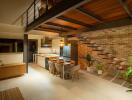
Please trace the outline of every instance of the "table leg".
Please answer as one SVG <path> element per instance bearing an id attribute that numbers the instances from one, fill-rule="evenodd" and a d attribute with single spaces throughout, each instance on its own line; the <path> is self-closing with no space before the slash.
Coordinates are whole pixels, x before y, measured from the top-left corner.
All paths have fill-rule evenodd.
<path id="1" fill-rule="evenodd" d="M 64 68 L 64 64 L 63 66 L 63 79 L 65 79 L 65 75 Z"/>

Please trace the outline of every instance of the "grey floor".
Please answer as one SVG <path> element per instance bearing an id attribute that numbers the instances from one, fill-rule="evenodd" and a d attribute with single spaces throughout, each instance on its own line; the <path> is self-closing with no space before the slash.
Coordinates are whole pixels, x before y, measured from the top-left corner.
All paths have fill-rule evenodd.
<path id="1" fill-rule="evenodd" d="M 125 91 L 128 89 L 119 85 L 100 78 L 96 76 L 89 74 L 85 72 L 81 72 L 80 79 L 73 82 L 70 80 L 63 80 L 58 77 L 52 75 L 47 71 L 46 70 L 35 65 L 30 65 L 29 70 L 29 74 L 27 74 L 21 77 L 11 79 L 0 81 L 0 91 L 11 88 L 15 87 L 19 87 L 21 91 L 23 96 L 24 96 L 25 100 L 132 100 L 132 93 L 129 93 Z"/>

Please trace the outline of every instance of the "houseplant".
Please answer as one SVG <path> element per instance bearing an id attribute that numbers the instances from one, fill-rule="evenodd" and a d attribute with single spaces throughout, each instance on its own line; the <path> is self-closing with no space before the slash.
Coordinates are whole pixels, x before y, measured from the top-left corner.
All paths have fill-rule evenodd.
<path id="1" fill-rule="evenodd" d="M 88 54 L 86 55 L 87 67 L 87 71 L 90 71 L 90 68 L 92 59 L 90 54 Z"/>
<path id="2" fill-rule="evenodd" d="M 132 79 L 132 67 L 129 67 L 125 73 L 125 78 L 126 80 L 131 81 Z"/>
<path id="3" fill-rule="evenodd" d="M 132 83 L 132 55 L 131 53 L 128 57 L 127 62 L 128 60 L 128 66 L 129 66 L 125 73 L 125 78 L 129 83 L 130 81 L 131 86 L 132 85 L 131 81 Z M 127 92 L 132 92 L 132 90 L 127 90 Z"/>
<path id="4" fill-rule="evenodd" d="M 103 65 L 100 63 L 99 62 L 96 66 L 97 71 L 100 76 L 103 72 Z"/>
<path id="5" fill-rule="evenodd" d="M 125 76 L 126 80 L 132 80 L 132 56 L 131 53 L 128 57 L 127 62 L 128 62 L 128 66 L 129 66 L 125 73 Z"/>
<path id="6" fill-rule="evenodd" d="M 132 67 L 129 67 L 125 73 L 125 78 L 129 83 L 130 81 L 130 85 L 132 85 L 131 81 L 132 83 Z M 127 92 L 132 92 L 132 90 L 127 90 Z"/>

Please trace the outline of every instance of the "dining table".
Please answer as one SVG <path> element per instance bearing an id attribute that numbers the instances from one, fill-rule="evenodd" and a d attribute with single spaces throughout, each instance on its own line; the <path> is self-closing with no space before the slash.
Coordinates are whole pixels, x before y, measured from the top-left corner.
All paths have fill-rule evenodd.
<path id="1" fill-rule="evenodd" d="M 63 66 L 62 70 L 63 76 L 62 74 L 62 79 L 65 79 L 65 70 L 72 68 L 75 64 L 75 62 L 71 60 L 65 60 L 61 59 L 57 60 L 58 59 L 52 59 L 52 62 L 57 63 L 55 62 L 62 63 L 63 63 L 63 64 L 62 68 Z"/>

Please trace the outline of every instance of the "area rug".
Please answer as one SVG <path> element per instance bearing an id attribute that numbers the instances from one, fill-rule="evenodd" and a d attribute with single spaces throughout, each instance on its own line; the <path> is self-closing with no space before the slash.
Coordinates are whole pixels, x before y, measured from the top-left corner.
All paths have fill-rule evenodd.
<path id="1" fill-rule="evenodd" d="M 18 87 L 10 89 L 7 90 L 1 91 L 0 92 L 0 100 L 24 100 L 24 99 Z"/>

